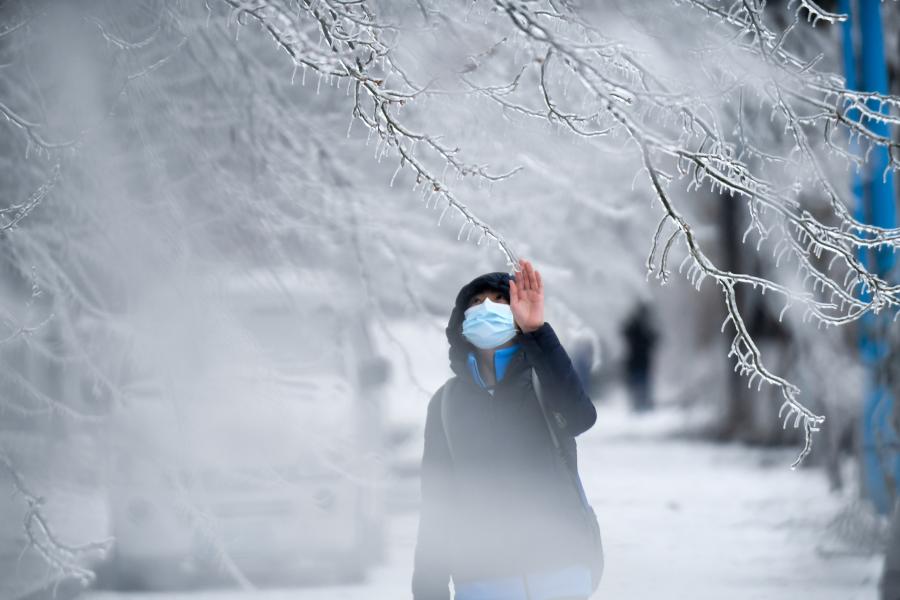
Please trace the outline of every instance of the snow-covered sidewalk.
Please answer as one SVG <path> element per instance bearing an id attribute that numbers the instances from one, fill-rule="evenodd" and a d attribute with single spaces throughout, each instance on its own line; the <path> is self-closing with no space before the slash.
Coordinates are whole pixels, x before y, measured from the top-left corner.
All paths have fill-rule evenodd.
<path id="1" fill-rule="evenodd" d="M 847 500 L 829 494 L 824 476 L 817 470 L 790 471 L 789 465 L 796 453 L 791 450 L 765 450 L 687 440 L 669 435 L 681 416 L 663 411 L 636 420 L 617 405 L 602 404 L 596 427 L 579 438 L 579 457 L 585 485 L 601 521 L 607 560 L 605 577 L 595 598 L 630 600 L 688 599 L 693 600 L 875 600 L 881 557 L 852 550 L 833 535 L 831 523 L 845 505 Z M 372 571 L 368 583 L 352 586 L 247 592 L 218 590 L 198 593 L 165 594 L 166 599 L 259 598 L 270 600 L 335 600 L 339 599 L 400 600 L 410 597 L 409 584 L 416 529 L 416 514 L 394 517 L 390 525 L 390 546 L 387 564 Z M 120 598 L 114 593 L 91 593 L 90 600 Z M 143 600 L 157 596 L 141 594 Z"/>
<path id="2" fill-rule="evenodd" d="M 601 422 L 581 441 L 582 473 L 604 532 L 608 566 L 597 597 L 640 600 L 662 598 L 753 600 L 875 600 L 881 557 L 862 553 L 842 542 L 831 524 L 847 505 L 847 499 L 829 494 L 824 474 L 818 469 L 790 470 L 796 450 L 755 449 L 735 444 L 715 444 L 676 438 L 670 435 L 679 415 L 661 413 L 637 421 L 616 407 L 601 411 Z"/>

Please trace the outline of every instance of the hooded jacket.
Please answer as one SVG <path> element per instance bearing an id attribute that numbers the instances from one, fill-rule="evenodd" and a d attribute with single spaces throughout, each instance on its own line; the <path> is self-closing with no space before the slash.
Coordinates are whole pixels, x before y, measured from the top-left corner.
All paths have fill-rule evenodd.
<path id="1" fill-rule="evenodd" d="M 548 413 L 559 412 L 558 437 L 569 457 L 576 458 L 575 436 L 591 428 L 596 420 L 596 409 L 584 390 L 568 356 L 548 322 L 530 333 L 519 332 L 514 339 L 521 347 L 509 361 L 502 379 L 495 384 L 492 395 L 474 380 L 466 361 L 474 347 L 461 335 L 464 313 L 472 296 L 484 290 L 498 290 L 508 299 L 510 274 L 497 272 L 480 276 L 459 290 L 446 330 L 452 378 L 433 395 L 427 409 L 421 479 L 422 502 L 412 580 L 414 600 L 444 600 L 450 597 L 448 584 L 451 576 L 456 584 L 494 578 L 519 576 L 537 570 L 567 567 L 580 561 L 590 543 L 579 508 L 580 498 L 567 473 L 561 473 L 552 441 L 533 387 L 531 369 L 537 372 Z M 443 390 L 451 381 L 445 409 L 441 410 Z M 442 423 L 442 411 L 448 423 Z"/>

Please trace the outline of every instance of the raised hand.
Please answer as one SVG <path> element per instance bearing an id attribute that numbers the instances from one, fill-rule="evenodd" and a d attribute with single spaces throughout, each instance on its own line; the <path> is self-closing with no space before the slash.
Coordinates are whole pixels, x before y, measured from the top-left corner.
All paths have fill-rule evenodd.
<path id="1" fill-rule="evenodd" d="M 534 269 L 529 261 L 523 259 L 519 261 L 520 270 L 515 271 L 515 279 L 510 278 L 510 307 L 516 323 L 523 332 L 527 333 L 537 330 L 544 322 L 544 312 L 543 308 L 544 292 L 540 273 Z"/>

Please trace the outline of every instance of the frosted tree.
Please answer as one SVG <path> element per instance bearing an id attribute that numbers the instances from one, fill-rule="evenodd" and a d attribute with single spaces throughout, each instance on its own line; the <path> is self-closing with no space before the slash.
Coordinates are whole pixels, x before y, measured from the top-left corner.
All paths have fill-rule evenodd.
<path id="1" fill-rule="evenodd" d="M 684 251 L 679 269 L 698 287 L 709 278 L 721 289 L 733 338 L 730 354 L 750 384 L 776 386 L 784 398 L 782 418 L 805 431 L 806 444 L 795 465 L 810 451 L 812 436 L 824 419 L 799 402 L 799 388 L 767 367 L 745 324 L 734 292 L 739 285 L 780 295 L 784 312 L 793 308 L 814 324 L 827 327 L 855 322 L 866 314 L 895 309 L 898 287 L 869 271 L 859 258 L 860 248 L 894 248 L 900 232 L 870 226 L 854 218 L 844 180 L 830 175 L 838 162 L 859 168 L 873 146 L 887 147 L 890 159 L 884 170 L 897 169 L 898 143 L 871 130 L 872 122 L 897 127 L 899 99 L 847 90 L 841 77 L 819 68 L 822 54 L 807 57 L 792 49 L 792 35 L 807 23 L 829 25 L 847 18 L 804 1 L 787 7 L 794 14 L 783 31 L 772 28 L 763 2 L 681 2 L 667 15 L 671 28 L 703 24 L 693 45 L 674 49 L 677 65 L 660 62 L 631 38 L 603 30 L 603 10 L 561 2 L 499 2 L 470 5 L 462 21 L 468 25 L 467 38 L 482 41 L 483 53 L 466 55 L 449 80 L 445 72 L 426 80 L 400 63 L 404 29 L 375 7 L 326 1 L 300 5 L 265 3 L 249 7 L 233 2 L 236 18 L 260 22 L 298 67 L 353 91 L 352 116 L 377 137 L 377 157 L 394 153 L 401 168 L 413 171 L 427 203 L 435 203 L 461 216 L 460 235 L 496 242 L 512 265 L 517 259 L 510 245 L 453 194 L 446 172 L 497 181 L 510 176 L 463 162 L 457 149 L 402 119 L 400 111 L 433 93 L 485 96 L 520 118 L 543 119 L 580 138 L 621 138 L 623 150 L 636 152 L 642 165 L 636 177 L 646 182 L 662 212 L 646 265 L 664 284 L 670 275 L 673 253 L 680 243 Z M 718 268 L 703 250 L 680 206 L 698 189 L 709 189 L 745 203 L 751 220 L 744 238 L 799 275 L 797 287 Z M 461 25 L 444 8 L 422 2 L 423 26 L 450 21 L 451 40 Z M 327 52 L 322 58 L 304 52 L 306 22 L 315 26 Z M 629 6 L 632 15 L 654 12 L 647 3 Z M 440 175 L 430 163 L 445 163 Z M 515 74 L 502 81 L 498 72 Z"/>
<path id="2" fill-rule="evenodd" d="M 510 267 L 528 250 L 559 235 L 555 253 L 576 272 L 624 270 L 634 248 L 645 249 L 647 273 L 665 284 L 676 270 L 698 288 L 711 282 L 721 295 L 734 366 L 752 386 L 772 385 L 783 400 L 781 418 L 804 433 L 803 461 L 824 418 L 802 402 L 799 386 L 767 362 L 747 326 L 737 289 L 775 296 L 782 312 L 826 329 L 896 308 L 898 287 L 868 270 L 858 256 L 862 249 L 894 250 L 900 231 L 874 228 L 853 218 L 848 180 L 878 146 L 890 150 L 885 170 L 897 169 L 900 153 L 896 140 L 874 133 L 871 123 L 886 123 L 893 135 L 900 120 L 900 99 L 850 91 L 837 73 L 835 24 L 845 18 L 806 0 L 768 9 L 763 0 L 578 3 L 565 0 L 445 2 L 421 0 L 410 6 L 378 0 L 209 0 L 201 7 L 160 0 L 120 6 L 50 4 L 52 11 L 13 1 L 0 6 L 0 113 L 5 117 L 0 164 L 6 193 L 0 211 L 4 264 L 22 292 L 3 298 L 4 389 L 13 391 L 0 402 L 23 419 L 92 420 L 135 394 L 121 359 L 141 336 L 131 312 L 136 298 L 174 280 L 184 295 L 202 301 L 195 280 L 214 261 L 310 263 L 357 270 L 361 287 L 353 293 L 377 307 L 391 299 L 367 276 L 373 255 L 400 268 L 401 295 L 418 308 L 426 303 L 410 283 L 418 263 L 437 262 L 448 247 L 433 225 L 452 223 L 455 238 L 498 249 Z M 750 220 L 743 242 L 772 266 L 766 277 L 721 268 L 700 232 L 705 225 L 700 203 L 735 202 Z M 29 541 L 54 568 L 90 579 L 77 558 L 99 546 L 73 546 L 53 533 L 27 477 L 8 451 L 2 462 L 29 508 Z M 89 397 L 43 387 L 13 357 L 25 351 L 84 377 Z M 591 225 L 628 222 L 625 240 L 599 239 Z M 411 189 L 437 217 L 391 202 Z M 604 290 L 590 282 L 571 312 L 583 312 Z M 646 203 L 659 219 L 645 227 Z M 897 20 L 896 3 L 884 3 L 889 18 Z M 544 203 L 533 190 L 560 194 Z M 495 221 L 518 233 L 506 237 Z M 507 193 L 506 202 L 485 202 Z"/>

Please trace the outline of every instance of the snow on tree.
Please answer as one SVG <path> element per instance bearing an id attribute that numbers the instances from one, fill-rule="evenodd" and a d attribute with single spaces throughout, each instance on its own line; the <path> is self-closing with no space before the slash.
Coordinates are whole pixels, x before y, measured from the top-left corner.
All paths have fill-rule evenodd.
<path id="1" fill-rule="evenodd" d="M 122 359 L 139 339 L 135 308 L 142 296 L 169 282 L 199 304 L 215 301 L 200 291 L 206 266 L 219 263 L 311 265 L 353 274 L 353 296 L 380 316 L 403 303 L 439 312 L 411 281 L 428 278 L 450 295 L 454 288 L 428 269 L 462 240 L 498 249 L 509 266 L 543 246 L 554 249 L 547 262 L 578 292 L 558 299 L 573 321 L 597 311 L 613 323 L 640 289 L 634 274 L 635 253 L 644 251 L 646 272 L 665 284 L 676 270 L 698 289 L 712 281 L 724 307 L 734 367 L 757 389 L 768 383 L 781 397 L 783 422 L 803 431 L 805 444 L 794 466 L 807 455 L 824 417 L 803 403 L 800 387 L 768 362 L 748 327 L 738 289 L 765 294 L 784 316 L 826 328 L 854 323 L 867 314 L 896 310 L 898 287 L 866 268 L 860 250 L 896 248 L 900 232 L 869 226 L 853 217 L 850 172 L 865 165 L 873 147 L 888 148 L 887 172 L 900 164 L 895 132 L 900 120 L 900 98 L 848 91 L 837 72 L 838 41 L 833 25 L 846 18 L 807 0 L 768 7 L 763 0 L 581 3 L 563 0 L 398 3 L 360 0 L 216 0 L 197 7 L 161 0 L 119 6 L 7 3 L 0 7 L 0 112 L 5 118 L 1 167 L 7 193 L 0 211 L 5 271 L 18 291 L 3 298 L 1 339 L 9 354 L 32 353 L 91 382 L 86 396 L 45 389 L 27 369 L 5 358 L 3 409 L 27 420 L 50 415 L 88 421 L 129 398 L 134 384 Z M 703 236 L 705 205 L 730 202 L 739 205 L 749 224 L 742 241 L 768 265 L 764 276 L 722 268 Z M 2 461 L 29 507 L 29 541 L 56 570 L 91 577 L 75 558 L 100 546 L 71 547 L 54 535 L 10 449 Z M 395 269 L 393 287 L 373 278 L 386 264 Z M 411 194 L 436 213 L 412 210 Z M 453 234 L 439 237 L 433 225 L 451 224 Z M 873 132 L 875 122 L 887 124 L 891 138 Z M 896 5 L 884 4 L 889 19 L 898 20 Z M 609 294 L 608 285 L 620 285 L 627 293 Z"/>
<path id="2" fill-rule="evenodd" d="M 723 325 L 735 330 L 730 354 L 750 384 L 777 386 L 784 398 L 783 418 L 806 431 L 806 444 L 794 466 L 811 450 L 812 434 L 824 420 L 799 402 L 799 388 L 765 366 L 737 305 L 735 288 L 743 285 L 780 295 L 784 311 L 796 306 L 808 320 L 825 327 L 845 324 L 895 306 L 898 288 L 867 269 L 857 254 L 861 248 L 893 248 L 899 232 L 866 225 L 853 216 L 844 183 L 829 175 L 837 160 L 859 167 L 874 146 L 889 149 L 885 171 L 898 167 L 898 143 L 871 130 L 875 121 L 896 127 L 899 98 L 846 90 L 840 77 L 817 68 L 822 55 L 806 58 L 791 50 L 791 35 L 804 17 L 813 24 L 842 22 L 847 16 L 824 11 L 812 2 L 795 3 L 789 25 L 779 32 L 768 25 L 763 2 L 708 3 L 687 1 L 669 16 L 668 25 L 704 17 L 705 31 L 698 32 L 693 45 L 667 50 L 678 59 L 677 71 L 668 63 L 661 70 L 631 38 L 619 39 L 603 31 L 602 12 L 565 3 L 497 2 L 490 6 L 473 5 L 465 21 L 479 31 L 503 32 L 481 55 L 467 55 L 451 82 L 472 94 L 483 95 L 521 117 L 544 119 L 580 138 L 621 136 L 624 149 L 637 150 L 642 167 L 639 171 L 663 209 L 646 265 L 664 284 L 671 273 L 670 255 L 678 242 L 687 250 L 679 267 L 698 289 L 708 276 L 720 286 L 729 316 Z M 458 235 L 496 242 L 512 266 L 518 260 L 510 245 L 453 194 L 445 170 L 497 182 L 515 172 L 495 173 L 460 160 L 456 150 L 401 120 L 399 109 L 431 94 L 452 92 L 437 86 L 445 72 L 423 82 L 404 67 L 384 37 L 400 28 L 379 19 L 375 9 L 325 2 L 298 6 L 299 12 L 315 22 L 330 54 L 326 60 L 307 62 L 290 37 L 288 6 L 264 4 L 249 9 L 235 2 L 236 19 L 245 16 L 262 24 L 293 61 L 327 79 L 339 79 L 354 91 L 353 116 L 378 137 L 376 157 L 391 151 L 400 159 L 398 169 L 412 170 L 426 200 L 463 217 Z M 767 279 L 721 270 L 707 257 L 679 207 L 683 195 L 703 187 L 744 201 L 752 221 L 743 239 L 755 239 L 757 249 L 775 255 L 777 267 L 789 260 L 802 280 L 794 289 Z M 504 63 L 502 71 L 517 74 L 510 81 L 480 78 L 484 63 Z M 427 23 L 445 14 L 422 3 L 423 20 Z M 428 160 L 446 163 L 441 176 L 429 167 Z M 758 127 L 759 116 L 767 116 L 776 127 Z M 810 212 L 824 203 L 828 210 L 821 217 Z M 851 145 L 862 145 L 860 156 Z"/>

